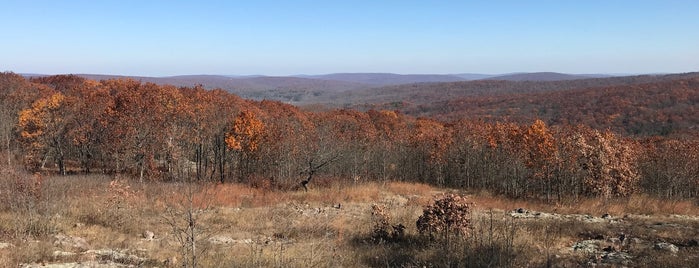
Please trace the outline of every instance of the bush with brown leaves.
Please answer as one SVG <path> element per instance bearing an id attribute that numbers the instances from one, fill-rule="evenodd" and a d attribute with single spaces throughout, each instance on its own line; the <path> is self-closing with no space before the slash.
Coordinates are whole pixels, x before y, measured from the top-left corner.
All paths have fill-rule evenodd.
<path id="1" fill-rule="evenodd" d="M 454 194 L 445 194 L 435 197 L 434 203 L 428 206 L 423 210 L 423 214 L 419 217 L 416 223 L 418 231 L 422 234 L 427 233 L 431 235 L 435 233 L 440 233 L 445 235 L 454 234 L 464 235 L 468 233 L 471 221 L 471 210 L 474 203 L 467 202 L 466 198 L 462 196 Z"/>
<path id="2" fill-rule="evenodd" d="M 372 218 L 374 222 L 374 226 L 371 238 L 373 242 L 377 243 L 381 243 L 389 241 L 397 241 L 404 237 L 405 226 L 401 224 L 393 225 L 390 224 L 391 218 L 387 211 L 386 206 L 373 204 L 372 207 Z"/>

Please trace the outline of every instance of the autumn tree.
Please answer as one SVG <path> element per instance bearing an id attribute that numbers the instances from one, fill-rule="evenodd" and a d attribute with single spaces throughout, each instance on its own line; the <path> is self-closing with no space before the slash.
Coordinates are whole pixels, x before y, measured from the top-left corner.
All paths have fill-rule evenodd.
<path id="1" fill-rule="evenodd" d="M 404 144 L 407 143 L 409 134 L 407 121 L 405 116 L 396 111 L 384 110 L 369 110 L 367 113 L 376 132 L 376 138 L 371 147 L 370 146 L 371 160 L 369 163 L 373 176 L 385 180 L 398 178 L 398 165 L 407 148 Z"/>
<path id="2" fill-rule="evenodd" d="M 26 143 L 31 152 L 28 156 L 28 162 L 37 163 L 41 157 L 41 162 L 43 166 L 49 156 L 53 157 L 57 163 L 60 174 L 65 175 L 65 158 L 67 142 L 66 137 L 66 124 L 68 120 L 65 116 L 66 96 L 60 93 L 55 93 L 47 97 L 40 99 L 34 102 L 30 108 L 22 110 L 19 114 L 18 126 L 21 131 L 21 136 Z"/>
<path id="3" fill-rule="evenodd" d="M 639 176 L 636 166 L 636 153 L 631 143 L 619 137 L 610 131 L 601 132 L 597 130 L 582 129 L 579 133 L 575 134 L 572 138 L 579 153 L 579 157 L 578 162 L 583 175 L 583 188 L 586 193 L 601 196 L 607 198 L 617 196 L 627 196 L 634 192 L 636 188 Z"/>
<path id="4" fill-rule="evenodd" d="M 531 192 L 528 170 L 523 160 L 522 153 L 523 152 L 521 140 L 522 134 L 522 127 L 513 123 L 498 123 L 492 124 L 486 124 L 483 131 L 485 146 L 484 151 L 481 155 L 482 177 L 486 181 L 482 183 L 486 188 L 495 189 L 497 192 L 516 197 L 522 197 Z"/>
<path id="5" fill-rule="evenodd" d="M 107 147 L 112 145 L 107 143 L 105 138 L 108 127 L 106 118 L 109 112 L 108 108 L 111 103 L 111 97 L 108 92 L 99 86 L 99 83 L 91 80 L 86 80 L 69 91 L 72 95 L 69 96 L 71 102 L 71 106 L 69 111 L 71 120 L 67 124 L 68 129 L 66 134 L 72 148 L 74 157 L 76 157 L 83 171 L 90 174 L 92 167 L 98 166 L 97 161 L 105 159 L 103 153 Z M 104 169 L 104 164 L 100 164 Z"/>
<path id="6" fill-rule="evenodd" d="M 0 139 L 2 139 L 2 145 L 3 149 L 6 154 L 6 162 L 8 166 L 12 166 L 13 144 L 17 137 L 15 135 L 15 128 L 17 125 L 17 119 L 18 112 L 24 109 L 34 101 L 35 96 L 28 96 L 33 94 L 32 86 L 20 75 L 9 72 L 2 72 L 0 75 Z"/>
<path id="7" fill-rule="evenodd" d="M 306 112 L 295 106 L 276 101 L 263 100 L 259 104 L 259 108 L 265 111 L 264 118 L 260 119 L 265 122 L 265 133 L 260 153 L 262 158 L 258 163 L 264 166 L 259 175 L 275 182 L 277 186 L 288 187 L 297 186 L 299 173 L 306 171 L 308 160 L 315 158 L 315 163 L 319 159 L 316 154 L 319 145 L 317 142 L 319 138 L 315 120 Z"/>
<path id="8" fill-rule="evenodd" d="M 699 196 L 699 140 L 689 140 L 667 139 L 655 137 L 643 141 L 642 146 L 644 152 L 639 160 L 639 172 L 641 176 L 640 184 L 647 193 L 664 198 L 691 198 Z"/>
<path id="9" fill-rule="evenodd" d="M 322 159 L 336 158 L 337 160 L 328 170 L 333 175 L 339 177 L 348 178 L 368 176 L 369 170 L 370 154 L 369 149 L 376 139 L 376 132 L 374 126 L 371 122 L 369 116 L 365 113 L 353 110 L 341 109 L 326 112 L 316 116 L 316 126 L 318 138 L 315 152 L 311 152 L 308 160 L 313 160 L 319 162 L 326 161 Z"/>
<path id="10" fill-rule="evenodd" d="M 265 134 L 265 126 L 263 122 L 257 118 L 254 112 L 246 110 L 240 112 L 233 122 L 231 131 L 227 135 L 225 141 L 228 147 L 229 148 L 238 152 L 240 157 L 239 164 L 239 179 L 243 179 L 252 172 L 253 167 L 252 164 L 258 157 L 257 153 Z"/>
<path id="11" fill-rule="evenodd" d="M 428 119 L 420 118 L 415 123 L 412 130 L 412 134 L 409 138 L 411 147 L 415 150 L 415 156 L 418 157 L 418 162 L 408 164 L 417 168 L 416 172 L 421 181 L 429 182 L 429 179 L 434 179 L 437 184 L 444 185 L 445 179 L 443 169 L 443 165 L 446 159 L 445 157 L 447 150 L 452 143 L 452 135 L 451 130 L 438 121 Z"/>
<path id="12" fill-rule="evenodd" d="M 531 178 L 536 181 L 544 181 L 542 192 L 546 192 L 546 201 L 550 200 L 550 196 L 552 191 L 552 181 L 554 178 L 552 172 L 556 165 L 557 157 L 557 152 L 556 143 L 552 133 L 542 120 L 536 120 L 533 124 L 526 129 L 521 137 L 522 152 L 525 165 L 532 170 Z"/>

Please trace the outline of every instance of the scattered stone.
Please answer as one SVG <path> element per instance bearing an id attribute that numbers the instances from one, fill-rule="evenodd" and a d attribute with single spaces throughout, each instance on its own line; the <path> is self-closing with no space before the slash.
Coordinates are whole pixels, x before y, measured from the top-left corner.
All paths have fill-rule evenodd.
<path id="1" fill-rule="evenodd" d="M 233 239 L 232 237 L 225 235 L 216 235 L 211 237 L 207 240 L 212 244 L 221 245 L 246 244 L 252 244 L 256 242 L 252 239 L 246 238 L 248 239 Z"/>
<path id="2" fill-rule="evenodd" d="M 519 208 L 514 211 L 517 213 L 525 213 L 528 211 L 522 208 Z"/>
<path id="3" fill-rule="evenodd" d="M 61 251 L 57 250 L 58 251 L 54 251 L 52 255 L 53 255 L 53 257 L 61 258 L 62 257 L 68 257 L 77 255 L 76 253 L 72 252 Z"/>
<path id="4" fill-rule="evenodd" d="M 131 255 L 110 249 L 101 249 L 99 250 L 88 250 L 83 254 L 90 254 L 95 255 L 98 259 L 102 260 L 106 260 L 118 263 L 125 264 L 139 265 L 145 262 L 147 258 L 142 258 L 135 255 Z"/>
<path id="5" fill-rule="evenodd" d="M 577 252 L 581 252 L 589 254 L 597 253 L 599 250 L 599 240 L 584 240 L 574 244 L 572 247 L 573 251 Z"/>
<path id="6" fill-rule="evenodd" d="M 680 219 L 687 220 L 699 221 L 699 215 L 696 216 L 692 215 L 685 215 L 673 214 L 668 217 Z"/>
<path id="7" fill-rule="evenodd" d="M 208 241 L 213 244 L 222 245 L 233 244 L 237 243 L 238 240 L 232 238 L 232 237 L 224 235 L 216 235 L 209 238 Z"/>
<path id="8" fill-rule="evenodd" d="M 65 248 L 77 249 L 81 251 L 86 251 L 90 249 L 91 247 L 84 238 L 71 236 L 67 236 L 62 234 L 59 234 L 54 236 L 55 240 L 53 245 Z"/>
<path id="9" fill-rule="evenodd" d="M 155 238 L 155 234 L 151 231 L 150 230 L 146 230 L 142 235 L 145 240 L 151 241 Z"/>
<path id="10" fill-rule="evenodd" d="M 74 228 L 81 228 L 85 226 L 83 223 L 78 222 L 74 224 Z"/>
<path id="11" fill-rule="evenodd" d="M 606 213 L 602 215 L 601 218 L 604 219 L 609 219 L 611 218 L 610 214 Z"/>
<path id="12" fill-rule="evenodd" d="M 0 242 L 0 249 L 11 248 L 9 247 L 13 247 L 15 246 L 9 243 Z"/>
<path id="13" fill-rule="evenodd" d="M 110 268 L 133 267 L 137 267 L 133 265 L 128 265 L 111 262 L 97 261 L 85 261 L 87 262 L 74 263 L 76 262 L 68 263 L 63 263 L 47 264 L 43 263 L 29 264 L 20 264 L 19 267 L 22 268 Z"/>
<path id="14" fill-rule="evenodd" d="M 638 238 L 631 238 L 629 243 L 632 244 L 638 245 L 640 244 L 644 244 L 644 241 L 642 239 Z"/>
<path id="15" fill-rule="evenodd" d="M 673 254 L 677 254 L 679 252 L 679 248 L 675 245 L 670 243 L 662 242 L 661 243 L 657 243 L 654 245 L 654 249 L 658 250 L 667 251 Z"/>
<path id="16" fill-rule="evenodd" d="M 613 251 L 611 252 L 605 252 L 596 257 L 596 264 L 609 264 L 614 266 L 619 265 L 627 266 L 632 264 L 632 257 L 629 253 L 625 252 L 617 252 Z"/>

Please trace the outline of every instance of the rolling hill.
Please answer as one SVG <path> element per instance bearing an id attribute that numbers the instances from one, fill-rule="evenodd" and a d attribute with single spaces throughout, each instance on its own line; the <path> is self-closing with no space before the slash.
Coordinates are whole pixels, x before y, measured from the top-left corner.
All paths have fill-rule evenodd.
<path id="1" fill-rule="evenodd" d="M 436 82 L 452 82 L 470 80 L 458 75 L 417 74 L 404 74 L 382 73 L 337 73 L 333 74 L 304 76 L 302 77 L 325 80 L 340 81 L 366 84 L 376 86 L 394 85 L 415 83 Z"/>
<path id="2" fill-rule="evenodd" d="M 553 72 L 534 72 L 530 73 L 518 73 L 488 77 L 482 79 L 493 80 L 518 81 L 558 81 L 573 80 L 595 78 L 599 78 L 612 77 L 609 75 L 585 74 L 580 75 L 559 73 Z"/>
<path id="3" fill-rule="evenodd" d="M 689 79 L 699 77 L 699 73 L 687 73 L 683 74 L 626 76 L 620 77 L 595 78 L 555 81 L 516 81 L 494 80 L 482 80 L 439 83 L 419 83 L 371 88 L 340 92 L 318 96 L 312 100 L 333 107 L 356 108 L 365 109 L 377 107 L 399 108 L 408 105 L 427 105 L 432 103 L 464 98 L 518 94 L 601 87 L 633 85 L 682 79 Z"/>
<path id="4" fill-rule="evenodd" d="M 149 82 L 162 85 L 168 84 L 180 87 L 185 86 L 190 86 L 201 85 L 205 88 L 210 89 L 219 88 L 246 98 L 258 100 L 267 99 L 277 100 L 292 103 L 300 102 L 313 97 L 332 92 L 350 91 L 360 89 L 370 88 L 369 85 L 344 81 L 326 80 L 296 77 L 254 76 L 236 77 L 217 75 L 188 75 L 164 77 L 117 76 L 111 75 L 83 74 L 77 74 L 79 76 L 94 80 L 129 78 L 144 82 Z"/>
<path id="5" fill-rule="evenodd" d="M 492 81 L 490 95 L 487 91 L 469 95 L 450 90 L 440 88 L 449 93 L 427 99 L 430 95 L 406 95 L 406 100 L 371 105 L 367 104 L 355 106 L 361 109 L 387 109 L 398 110 L 407 115 L 434 118 L 446 121 L 461 119 L 492 121 L 507 121 L 528 124 L 540 118 L 550 125 L 584 125 L 599 129 L 610 129 L 618 133 L 635 136 L 696 134 L 699 129 L 699 73 L 691 74 L 653 77 L 645 76 L 627 78 L 630 83 L 611 84 L 618 79 L 610 78 L 605 81 L 610 85 L 601 85 L 590 87 L 581 86 L 576 83 L 568 84 L 539 82 L 540 90 L 507 92 L 505 85 L 514 82 Z M 501 93 L 492 93 L 498 89 Z M 555 84 L 560 88 L 554 89 Z"/>

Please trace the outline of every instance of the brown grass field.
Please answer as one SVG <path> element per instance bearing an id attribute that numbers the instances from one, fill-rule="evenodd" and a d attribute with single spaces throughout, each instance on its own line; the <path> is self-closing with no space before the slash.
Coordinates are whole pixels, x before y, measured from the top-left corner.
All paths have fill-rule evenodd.
<path id="1" fill-rule="evenodd" d="M 327 185 L 311 187 L 308 191 L 283 191 L 255 188 L 239 184 L 152 182 L 139 183 L 122 178 L 100 175 L 40 176 L 3 168 L 0 180 L 0 267 L 191 267 L 195 265 L 199 267 L 582 267 L 699 267 L 699 207 L 695 200 L 662 200 L 639 195 L 617 200 L 587 199 L 550 203 L 508 199 L 482 192 L 467 192 L 451 189 L 442 189 L 422 184 L 399 182 L 376 182 L 356 183 L 324 178 Z M 446 192 L 464 195 L 475 205 L 471 211 L 469 230 L 466 235 L 423 235 L 418 232 L 415 222 L 434 197 Z M 372 214 L 372 204 L 384 206 L 391 226 L 401 224 L 406 227 L 404 234 L 388 239 L 377 239 L 374 235 L 378 220 Z"/>

